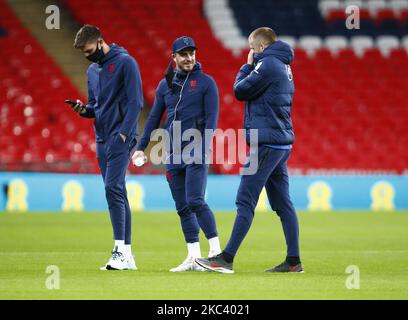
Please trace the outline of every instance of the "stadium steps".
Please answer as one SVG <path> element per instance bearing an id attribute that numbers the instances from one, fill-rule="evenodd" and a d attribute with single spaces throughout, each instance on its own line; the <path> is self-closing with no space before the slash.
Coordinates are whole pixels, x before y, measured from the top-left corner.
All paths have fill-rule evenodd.
<path id="1" fill-rule="evenodd" d="M 60 29 L 48 30 L 45 26 L 45 19 L 49 15 L 45 14 L 45 10 L 48 5 L 55 5 L 55 1 L 49 0 L 39 0 L 35 1 L 29 0 L 7 0 L 8 5 L 12 9 L 24 25 L 40 43 L 46 51 L 60 67 L 84 97 L 87 97 L 87 82 L 86 73 L 89 63 L 78 50 L 73 48 L 73 43 L 76 33 L 80 26 L 72 16 L 69 10 L 64 7 L 62 3 L 58 4 L 61 16 L 60 23 Z M 139 117 L 139 127 L 143 129 L 143 124 L 148 116 L 148 108 L 143 108 Z M 150 167 L 144 171 L 151 172 Z M 73 99 L 78 97 L 66 97 Z M 86 99 L 82 102 L 86 102 Z"/>
<path id="2" fill-rule="evenodd" d="M 39 42 L 46 51 L 60 67 L 63 71 L 71 80 L 75 86 L 79 89 L 83 96 L 87 96 L 87 84 L 86 73 L 89 63 L 83 57 L 79 51 L 73 48 L 72 44 L 79 26 L 74 21 L 67 11 L 61 6 L 59 6 L 60 12 L 60 29 L 56 29 L 48 30 L 45 25 L 45 21 L 48 16 L 45 12 L 48 5 L 55 5 L 55 1 L 45 0 L 8 0 L 7 3 L 24 25 Z"/>

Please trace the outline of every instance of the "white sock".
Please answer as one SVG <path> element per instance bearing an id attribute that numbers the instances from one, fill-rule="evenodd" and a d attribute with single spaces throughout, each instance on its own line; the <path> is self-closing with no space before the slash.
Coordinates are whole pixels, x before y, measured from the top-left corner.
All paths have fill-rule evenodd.
<path id="1" fill-rule="evenodd" d="M 125 244 L 124 247 L 124 254 L 126 258 L 127 256 L 127 258 L 132 256 L 131 247 L 131 245 L 129 244 Z"/>
<path id="2" fill-rule="evenodd" d="M 190 257 L 197 258 L 201 258 L 200 242 L 195 242 L 193 243 L 187 243 L 188 252 L 188 256 Z"/>
<path id="3" fill-rule="evenodd" d="M 214 237 L 210 239 L 208 239 L 210 248 L 209 251 L 209 256 L 212 256 L 217 255 L 221 253 L 221 249 L 220 244 L 219 237 Z"/>
<path id="4" fill-rule="evenodd" d="M 125 247 L 124 240 L 115 240 L 114 249 L 115 250 L 116 248 L 118 252 L 125 253 Z"/>

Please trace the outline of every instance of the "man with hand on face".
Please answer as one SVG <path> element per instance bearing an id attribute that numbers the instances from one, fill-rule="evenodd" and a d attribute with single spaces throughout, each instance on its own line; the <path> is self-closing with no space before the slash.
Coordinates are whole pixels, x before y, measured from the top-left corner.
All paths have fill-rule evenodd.
<path id="1" fill-rule="evenodd" d="M 205 139 L 204 129 L 215 130 L 217 126 L 219 103 L 218 90 L 214 79 L 202 72 L 200 63 L 196 62 L 196 47 L 192 38 L 184 36 L 175 40 L 172 47 L 172 58 L 177 67 L 174 73 L 171 62 L 164 80 L 160 81 L 156 93 L 154 104 L 144 129 L 142 137 L 138 143 L 133 159 L 145 159 L 144 149 L 148 146 L 152 132 L 159 127 L 161 118 L 166 110 L 167 116 L 164 127 L 167 131 L 170 142 L 170 147 L 167 151 L 166 172 L 167 179 L 181 224 L 188 250 L 187 258 L 177 267 L 170 269 L 171 272 L 195 271 L 205 271 L 195 263 L 194 259 L 202 256 L 199 241 L 200 227 L 209 241 L 210 247 L 209 256 L 215 256 L 221 252 L 215 219 L 213 213 L 204 200 L 208 170 L 206 159 L 209 154 L 209 141 Z M 188 142 L 174 141 L 173 134 L 177 127 L 181 127 L 181 136 L 187 129 L 198 129 L 203 140 L 201 158 L 191 163 L 186 163 L 180 155 Z M 181 146 L 179 151 L 175 146 L 177 143 Z M 180 163 L 176 160 L 181 158 Z"/>
<path id="2" fill-rule="evenodd" d="M 114 246 L 111 258 L 101 270 L 137 270 L 131 251 L 131 214 L 125 184 L 125 177 L 131 155 L 135 149 L 138 132 L 137 124 L 140 111 L 143 105 L 142 83 L 138 65 L 134 58 L 130 56 L 125 49 L 114 44 L 109 45 L 103 40 L 101 32 L 96 26 L 84 25 L 77 33 L 74 43 L 74 47 L 82 51 L 87 59 L 93 62 L 89 67 L 87 72 L 88 80 L 88 104 L 84 105 L 81 101 L 72 102 L 68 100 L 66 101 L 82 117 L 94 119 L 94 126 L 96 138 L 96 151 L 98 161 L 105 187 L 105 192 L 110 214 L 114 237 Z"/>
<path id="3" fill-rule="evenodd" d="M 287 247 L 287 253 L 285 261 L 265 272 L 303 272 L 303 267 L 300 260 L 299 245 L 299 229 L 297 216 L 289 195 L 289 182 L 287 164 L 294 139 L 294 135 L 291 118 L 291 110 L 294 91 L 294 85 L 290 64 L 294 58 L 294 53 L 288 44 L 277 39 L 275 32 L 271 28 L 264 27 L 254 30 L 249 37 L 250 51 L 248 55 L 247 64 L 243 65 L 237 75 L 234 85 L 234 92 L 237 99 L 241 101 L 246 101 L 244 126 L 246 130 L 248 144 L 256 141 L 250 141 L 249 129 L 258 130 L 258 170 L 254 175 L 242 175 L 236 199 L 237 213 L 231 237 L 226 247 L 220 255 L 207 259 L 196 259 L 199 265 L 213 271 L 224 273 L 234 273 L 233 266 L 233 260 L 253 221 L 254 213 L 261 191 L 265 187 L 271 207 L 279 216 L 282 224 Z"/>

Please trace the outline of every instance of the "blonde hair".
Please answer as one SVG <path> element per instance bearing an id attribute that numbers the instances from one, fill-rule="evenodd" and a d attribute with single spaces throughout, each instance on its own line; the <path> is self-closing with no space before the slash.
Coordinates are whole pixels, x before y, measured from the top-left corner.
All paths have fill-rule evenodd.
<path id="1" fill-rule="evenodd" d="M 273 43 L 277 40 L 277 36 L 273 29 L 272 29 L 268 27 L 260 27 L 262 28 L 258 28 L 252 32 L 249 36 L 249 38 L 251 38 L 254 40 L 260 40 L 262 44 L 268 46 Z"/>

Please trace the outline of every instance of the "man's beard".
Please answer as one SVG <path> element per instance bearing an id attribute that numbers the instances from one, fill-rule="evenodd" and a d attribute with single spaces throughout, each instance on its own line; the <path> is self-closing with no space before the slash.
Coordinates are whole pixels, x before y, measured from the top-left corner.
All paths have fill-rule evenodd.
<path id="1" fill-rule="evenodd" d="M 196 63 L 194 62 L 192 62 L 191 65 L 191 70 L 190 68 L 186 68 L 185 64 L 179 64 L 177 65 L 179 70 L 181 70 L 187 72 L 191 71 L 194 67 Z"/>

